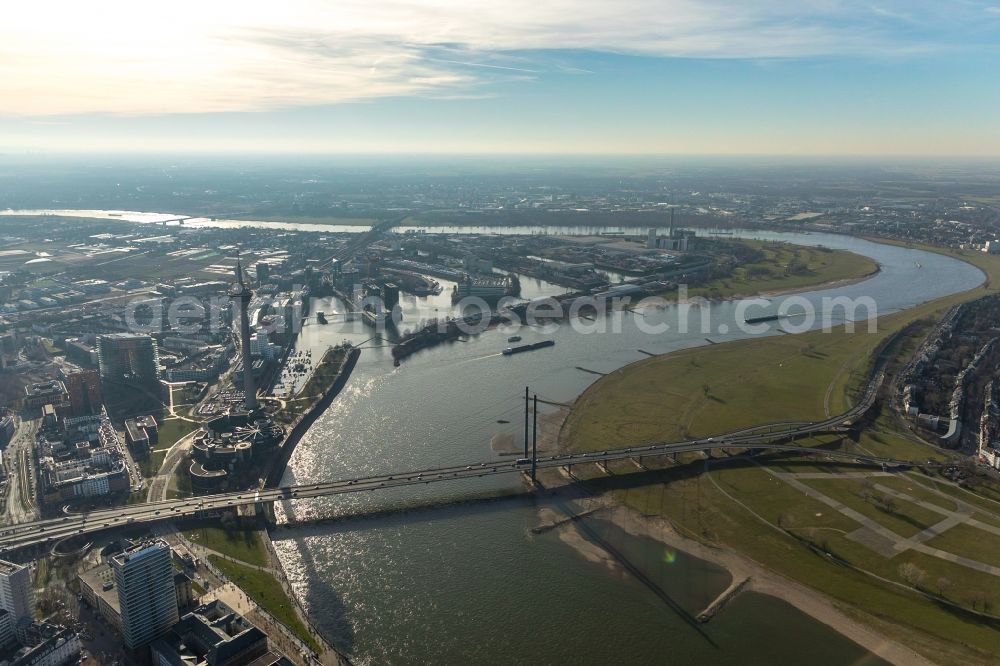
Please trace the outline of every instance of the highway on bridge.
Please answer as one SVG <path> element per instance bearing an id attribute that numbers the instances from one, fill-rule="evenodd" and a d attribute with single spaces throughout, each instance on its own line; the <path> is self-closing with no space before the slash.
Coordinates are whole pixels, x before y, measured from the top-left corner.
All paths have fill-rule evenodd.
<path id="1" fill-rule="evenodd" d="M 912 466 L 913 461 L 895 459 L 795 445 L 795 438 L 816 433 L 840 430 L 850 426 L 873 405 L 884 377 L 884 358 L 880 353 L 861 398 L 856 405 L 844 413 L 819 421 L 788 421 L 759 425 L 709 437 L 666 443 L 656 443 L 596 452 L 569 453 L 532 459 L 497 460 L 310 484 L 207 495 L 124 506 L 68 515 L 0 528 L 0 554 L 27 547 L 54 543 L 67 537 L 80 536 L 141 524 L 148 524 L 246 505 L 286 500 L 311 498 L 511 473 L 531 472 L 533 467 L 540 469 L 632 459 L 638 461 L 644 457 L 732 448 L 739 449 L 748 448 L 802 453 L 867 464 L 900 467 Z"/>

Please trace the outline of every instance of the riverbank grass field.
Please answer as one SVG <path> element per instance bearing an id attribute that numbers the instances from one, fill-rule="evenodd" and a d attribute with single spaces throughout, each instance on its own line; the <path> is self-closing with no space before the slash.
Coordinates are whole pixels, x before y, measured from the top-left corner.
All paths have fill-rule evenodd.
<path id="1" fill-rule="evenodd" d="M 735 268 L 729 277 L 716 279 L 702 285 L 693 286 L 689 290 L 689 295 L 717 299 L 764 294 L 779 291 L 794 291 L 826 284 L 861 280 L 878 272 L 878 264 L 871 259 L 848 251 L 817 247 L 807 247 L 781 242 L 739 239 L 735 241 L 757 250 L 763 257 L 758 261 L 741 265 Z"/>
<path id="2" fill-rule="evenodd" d="M 262 536 L 256 529 L 248 527 L 207 525 L 202 521 L 185 521 L 177 524 L 187 539 L 202 547 L 255 566 L 265 567 L 270 564 L 267 552 L 264 545 L 261 541 Z"/>
<path id="3" fill-rule="evenodd" d="M 810 420 L 845 411 L 852 403 L 854 392 L 863 383 L 871 354 L 885 338 L 919 319 L 936 319 L 950 306 L 995 292 L 1000 288 L 1000 258 L 986 254 L 948 252 L 981 268 L 988 275 L 985 285 L 877 319 L 875 332 L 868 332 L 868 322 L 858 322 L 852 334 L 843 325 L 826 332 L 817 330 L 795 335 L 774 335 L 688 349 L 645 359 L 608 374 L 586 390 L 577 401 L 563 429 L 562 444 L 577 450 L 597 450 L 649 441 L 669 441 L 691 436 L 706 436 L 753 425 L 792 418 Z"/>
<path id="4" fill-rule="evenodd" d="M 707 461 L 690 456 L 669 467 L 638 474 L 624 462 L 612 467 L 613 477 L 581 465 L 573 469 L 596 492 L 607 492 L 642 514 L 667 517 L 679 532 L 710 545 L 737 551 L 781 575 L 826 594 L 850 616 L 941 664 L 983 663 L 1000 660 L 999 624 L 977 615 L 1000 607 L 1000 577 L 912 548 L 887 553 L 885 540 L 871 537 L 851 515 L 833 505 L 849 508 L 880 526 L 889 542 L 908 539 L 947 517 L 919 503 L 924 501 L 950 512 L 959 498 L 981 509 L 983 523 L 1000 520 L 1000 504 L 919 472 L 882 477 L 879 469 L 827 464 L 815 457 L 781 455 L 745 460 Z M 968 261 L 983 270 L 987 279 L 983 286 L 880 318 L 872 334 L 862 322 L 852 334 L 844 329 L 765 337 L 700 347 L 643 360 L 604 376 L 582 394 L 561 429 L 560 448 L 573 451 L 598 450 L 717 434 L 748 426 L 789 419 L 816 420 L 845 411 L 853 403 L 868 374 L 873 353 L 887 337 L 917 321 L 935 322 L 950 306 L 998 291 L 1000 258 L 983 254 L 922 247 Z M 826 435 L 797 442 L 804 446 L 830 446 L 923 462 L 946 454 L 923 444 L 894 421 L 884 407 L 856 438 Z M 929 541 L 927 546 L 996 566 L 993 534 L 962 524 Z M 911 353 L 928 326 L 913 327 L 897 349 Z M 898 497 L 875 487 L 883 482 Z M 836 473 L 869 474 L 856 479 Z"/>
<path id="5" fill-rule="evenodd" d="M 241 588 L 245 594 L 290 630 L 315 652 L 320 652 L 322 649 L 299 618 L 280 584 L 270 573 L 230 561 L 216 555 L 210 555 L 208 560 L 231 581 Z"/>

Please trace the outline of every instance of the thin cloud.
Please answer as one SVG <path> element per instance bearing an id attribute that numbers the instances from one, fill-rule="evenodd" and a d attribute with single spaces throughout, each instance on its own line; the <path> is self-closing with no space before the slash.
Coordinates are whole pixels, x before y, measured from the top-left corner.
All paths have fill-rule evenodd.
<path id="1" fill-rule="evenodd" d="M 859 0 L 617 0 L 505 0 L 389 0 L 287 0 L 279 4 L 270 0 L 176 0 L 166 3 L 103 0 L 98 13 L 93 4 L 65 0 L 54 10 L 49 3 L 9 3 L 0 26 L 0 114 L 34 117 L 90 113 L 143 114 L 263 111 L 287 107 L 355 102 L 389 96 L 475 97 L 498 82 L 530 80 L 540 65 L 522 56 L 532 52 L 605 52 L 656 57 L 770 59 L 817 57 L 905 57 L 938 49 L 967 47 L 962 30 L 999 8 L 972 3 L 959 10 L 924 0 L 866 3 Z M 584 71 L 569 65 L 551 65 L 553 71 Z"/>
<path id="2" fill-rule="evenodd" d="M 475 67 L 517 72 L 533 74 L 539 73 L 539 70 L 516 67 L 496 65 L 478 62 L 474 62 L 455 60 L 430 58 L 427 60 L 438 62 L 469 67 Z"/>

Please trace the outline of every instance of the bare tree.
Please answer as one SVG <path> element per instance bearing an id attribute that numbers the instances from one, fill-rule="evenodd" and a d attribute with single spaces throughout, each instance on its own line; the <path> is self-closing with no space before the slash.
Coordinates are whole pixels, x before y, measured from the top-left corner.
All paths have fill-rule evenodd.
<path id="1" fill-rule="evenodd" d="M 911 561 L 900 565 L 898 571 L 900 576 L 908 583 L 912 586 L 917 587 L 922 582 L 926 575 L 926 573 Z"/>
<path id="2" fill-rule="evenodd" d="M 976 589 L 972 591 L 969 595 L 967 600 L 968 602 L 974 610 L 978 610 L 981 605 L 985 607 L 987 601 L 984 591 Z"/>

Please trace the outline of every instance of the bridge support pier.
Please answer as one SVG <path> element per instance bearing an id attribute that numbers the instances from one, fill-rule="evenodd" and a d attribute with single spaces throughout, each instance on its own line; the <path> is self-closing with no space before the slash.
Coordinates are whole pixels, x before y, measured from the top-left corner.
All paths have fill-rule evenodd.
<path id="1" fill-rule="evenodd" d="M 642 463 L 642 458 L 641 456 L 637 458 L 633 457 L 628 459 L 640 470 L 646 471 L 649 469 Z"/>
<path id="2" fill-rule="evenodd" d="M 607 466 L 604 461 L 596 461 L 596 465 L 608 476 L 614 475 Z"/>

